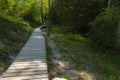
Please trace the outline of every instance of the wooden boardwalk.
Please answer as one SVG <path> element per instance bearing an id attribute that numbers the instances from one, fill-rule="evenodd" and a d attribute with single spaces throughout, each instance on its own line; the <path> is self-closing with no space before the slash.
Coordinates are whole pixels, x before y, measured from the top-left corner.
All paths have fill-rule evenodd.
<path id="1" fill-rule="evenodd" d="M 11 64 L 7 71 L 3 73 L 2 78 L 0 80 L 49 80 L 48 78 L 48 74 L 46 60 L 46 53 L 45 40 L 40 29 L 40 27 L 38 28 L 36 28 L 32 34 L 27 42 L 21 50 L 14 62 Z"/>

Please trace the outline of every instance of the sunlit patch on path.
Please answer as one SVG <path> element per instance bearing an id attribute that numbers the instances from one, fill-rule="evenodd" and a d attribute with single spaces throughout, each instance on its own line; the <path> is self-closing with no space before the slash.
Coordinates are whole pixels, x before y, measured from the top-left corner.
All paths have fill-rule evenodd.
<path id="1" fill-rule="evenodd" d="M 7 71 L 3 73 L 2 78 L 0 80 L 48 80 L 48 73 L 46 61 L 46 52 L 45 41 L 44 36 L 43 36 L 41 31 L 40 28 L 36 28 L 27 42 L 21 50 L 19 54 L 15 60 L 10 66 Z"/>

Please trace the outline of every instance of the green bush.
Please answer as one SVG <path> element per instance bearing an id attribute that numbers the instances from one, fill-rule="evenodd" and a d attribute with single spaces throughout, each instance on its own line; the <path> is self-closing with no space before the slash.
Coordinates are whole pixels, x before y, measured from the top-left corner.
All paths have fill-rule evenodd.
<path id="1" fill-rule="evenodd" d="M 19 20 L 15 20 L 13 17 L 5 16 L 7 17 L 2 17 L 0 14 L 0 58 L 1 62 L 4 61 L 6 61 L 7 64 L 7 60 L 11 58 L 10 57 L 9 55 L 16 55 L 19 51 L 20 49 L 29 37 L 32 31 L 32 29 L 29 25 L 28 23 L 23 20 L 24 21 L 17 19 Z M 0 65 L 1 67 L 1 63 Z"/>
<path id="2" fill-rule="evenodd" d="M 99 48 L 106 49 L 114 49 L 116 44 L 116 37 L 117 39 L 116 33 L 119 19 L 120 15 L 120 13 L 118 9 L 114 7 L 107 9 L 105 9 L 105 11 L 98 15 L 95 20 L 91 23 L 90 22 L 91 27 L 90 38 L 93 43 L 97 46 L 99 46 Z"/>
<path id="3" fill-rule="evenodd" d="M 64 36 L 66 37 L 70 40 L 74 41 L 78 41 L 85 42 L 86 41 L 85 38 L 84 39 L 81 35 L 69 33 Z"/>
<path id="4" fill-rule="evenodd" d="M 61 30 L 58 26 L 54 26 L 51 31 L 51 33 L 59 34 L 63 32 Z"/>

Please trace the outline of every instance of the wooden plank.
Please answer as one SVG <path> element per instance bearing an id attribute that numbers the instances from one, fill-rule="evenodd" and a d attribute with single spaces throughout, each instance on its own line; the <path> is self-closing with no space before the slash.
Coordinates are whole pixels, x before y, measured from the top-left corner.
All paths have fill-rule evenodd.
<path id="1" fill-rule="evenodd" d="M 40 28 L 36 28 L 32 34 L 29 39 L 19 53 L 19 54 L 16 59 L 10 66 L 7 71 L 3 73 L 2 78 L 0 80 L 48 80 L 48 73 L 46 61 L 46 52 L 45 41 L 44 36 L 43 36 L 41 31 Z"/>

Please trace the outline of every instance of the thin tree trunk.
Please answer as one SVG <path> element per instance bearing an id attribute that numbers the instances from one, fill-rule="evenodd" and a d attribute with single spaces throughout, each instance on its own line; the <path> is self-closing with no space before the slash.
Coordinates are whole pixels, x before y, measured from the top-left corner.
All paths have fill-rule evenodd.
<path id="1" fill-rule="evenodd" d="M 43 15 L 43 0 L 41 0 L 41 19 L 43 24 L 44 24 Z"/>
<path id="2" fill-rule="evenodd" d="M 108 0 L 108 8 L 112 7 L 111 6 L 111 4 L 112 0 Z"/>
<path id="3" fill-rule="evenodd" d="M 119 20 L 117 31 L 117 38 L 116 47 L 117 45 L 116 49 L 117 47 L 117 53 L 120 53 L 120 22 Z"/>
<path id="4" fill-rule="evenodd" d="M 48 7 L 49 9 L 48 13 L 49 11 L 48 20 L 48 35 L 47 33 L 48 37 L 50 35 L 51 27 L 51 14 L 50 10 L 51 0 L 48 0 Z"/>

